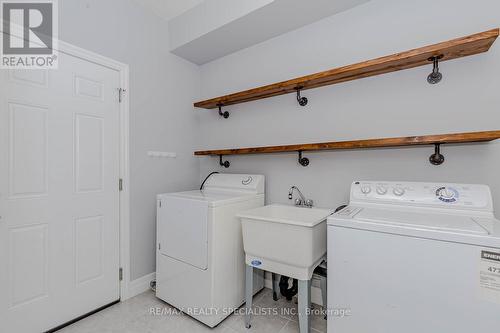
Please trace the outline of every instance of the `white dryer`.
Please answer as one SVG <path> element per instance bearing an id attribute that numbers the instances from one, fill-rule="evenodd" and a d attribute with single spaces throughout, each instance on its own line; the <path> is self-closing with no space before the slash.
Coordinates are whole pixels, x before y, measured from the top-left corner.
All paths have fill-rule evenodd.
<path id="1" fill-rule="evenodd" d="M 157 253 L 156 296 L 173 306 L 211 327 L 216 326 L 235 309 L 244 304 L 245 268 L 245 260 L 242 239 L 241 223 L 235 215 L 243 211 L 264 205 L 264 175 L 214 174 L 207 179 L 203 190 L 199 190 L 157 195 Z M 255 276 L 255 291 L 262 289 L 264 284 L 263 276 L 261 272 Z"/>
<path id="2" fill-rule="evenodd" d="M 487 333 L 500 330 L 500 222 L 494 218 L 490 188 L 482 185 L 399 182 L 356 182 L 351 186 L 350 205 L 328 218 L 328 333 L 369 333 L 420 333 L 424 332 Z"/>

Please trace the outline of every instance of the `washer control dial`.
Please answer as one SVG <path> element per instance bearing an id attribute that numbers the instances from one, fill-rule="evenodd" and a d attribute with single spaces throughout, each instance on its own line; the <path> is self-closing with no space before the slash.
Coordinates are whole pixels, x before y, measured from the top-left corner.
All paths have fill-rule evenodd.
<path id="1" fill-rule="evenodd" d="M 444 187 L 439 187 L 436 191 L 436 196 L 440 201 L 448 203 L 453 203 L 457 201 L 459 197 L 459 192 L 455 189 L 451 187 L 442 186 Z"/>
<path id="2" fill-rule="evenodd" d="M 361 192 L 366 195 L 367 193 L 368 195 L 371 191 L 371 186 L 369 185 L 363 185 L 361 188 Z"/>
<path id="3" fill-rule="evenodd" d="M 400 187 L 395 187 L 393 190 L 394 195 L 399 196 L 403 196 L 405 193 L 405 189 Z"/>
<path id="4" fill-rule="evenodd" d="M 378 187 L 377 185 L 376 192 L 380 195 L 385 195 L 388 191 L 387 187 L 383 186 L 384 185 L 379 185 Z"/>

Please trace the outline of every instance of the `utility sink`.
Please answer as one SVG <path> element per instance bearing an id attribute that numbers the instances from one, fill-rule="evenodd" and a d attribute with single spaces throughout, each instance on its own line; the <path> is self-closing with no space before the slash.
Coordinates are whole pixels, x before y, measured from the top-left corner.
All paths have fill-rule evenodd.
<path id="1" fill-rule="evenodd" d="M 314 269 L 325 259 L 327 250 L 326 243 L 327 237 L 326 220 L 328 216 L 332 214 L 333 210 L 314 208 L 307 208 L 274 204 L 243 212 L 237 215 L 241 220 L 246 264 L 264 270 L 295 278 L 299 280 L 311 280 Z"/>

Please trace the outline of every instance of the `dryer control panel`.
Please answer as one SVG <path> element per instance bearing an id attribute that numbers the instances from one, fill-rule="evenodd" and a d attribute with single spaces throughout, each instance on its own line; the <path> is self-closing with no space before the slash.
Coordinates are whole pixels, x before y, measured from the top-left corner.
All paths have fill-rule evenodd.
<path id="1" fill-rule="evenodd" d="M 485 185 L 439 183 L 411 182 L 371 181 L 355 181 L 351 187 L 351 202 L 366 202 L 408 205 L 419 206 L 431 206 L 443 208 L 465 209 L 489 211 L 492 211 L 492 202 L 491 193 L 489 187 Z"/>
<path id="2" fill-rule="evenodd" d="M 204 189 L 208 191 L 240 191 L 246 193 L 256 194 L 260 194 L 264 193 L 265 179 L 264 175 L 236 174 L 214 174 L 209 178 L 208 178 L 205 184 Z"/>

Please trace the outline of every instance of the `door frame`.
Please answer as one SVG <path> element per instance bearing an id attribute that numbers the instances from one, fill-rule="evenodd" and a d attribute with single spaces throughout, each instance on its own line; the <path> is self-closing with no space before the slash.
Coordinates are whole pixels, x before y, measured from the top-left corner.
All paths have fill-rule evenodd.
<path id="1" fill-rule="evenodd" d="M 109 68 L 118 72 L 120 77 L 120 87 L 116 87 L 117 91 L 121 88 L 124 92 L 121 97 L 121 101 L 119 105 L 119 132 L 119 146 L 119 176 L 122 181 L 122 189 L 119 193 L 119 266 L 122 271 L 122 278 L 119 282 L 120 292 L 120 300 L 123 301 L 129 298 L 130 273 L 130 174 L 129 145 L 129 65 L 76 46 L 59 40 L 57 50 L 60 52 Z M 120 272 L 116 272 L 118 280 Z M 116 186 L 120 186 L 117 182 Z"/>

